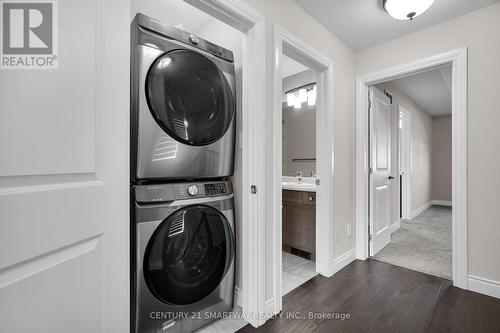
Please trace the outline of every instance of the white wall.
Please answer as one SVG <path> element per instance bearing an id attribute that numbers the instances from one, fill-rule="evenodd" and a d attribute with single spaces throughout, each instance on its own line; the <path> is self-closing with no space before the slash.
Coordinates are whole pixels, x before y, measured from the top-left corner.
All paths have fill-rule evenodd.
<path id="1" fill-rule="evenodd" d="M 500 132 L 497 127 L 500 122 L 500 110 L 498 104 L 498 79 L 500 75 L 500 39 L 497 34 L 500 29 L 500 4 L 496 4 L 448 21 L 357 53 L 357 75 L 369 74 L 387 68 L 463 47 L 468 47 L 468 165 L 469 191 L 468 232 L 468 266 L 469 274 L 500 282 L 500 261 L 496 259 L 495 254 L 500 253 L 500 243 L 497 238 L 500 233 L 500 211 L 498 207 L 498 190 L 500 186 L 500 174 L 491 171 L 500 169 Z"/>
<path id="2" fill-rule="evenodd" d="M 448 201 L 452 202 L 452 119 L 451 115 L 438 116 L 432 118 L 432 200 Z"/>

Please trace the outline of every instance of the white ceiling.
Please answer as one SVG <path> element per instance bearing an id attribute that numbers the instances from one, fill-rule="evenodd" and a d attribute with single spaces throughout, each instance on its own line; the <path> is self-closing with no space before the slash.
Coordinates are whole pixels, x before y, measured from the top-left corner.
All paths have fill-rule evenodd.
<path id="1" fill-rule="evenodd" d="M 307 67 L 292 59 L 284 55 L 283 54 L 282 61 L 282 78 L 285 78 L 292 75 L 299 73 L 308 69 Z"/>
<path id="2" fill-rule="evenodd" d="M 193 33 L 213 19 L 211 16 L 187 3 L 182 0 L 132 0 L 131 7 L 132 18 L 139 12 L 169 25 L 177 26 L 186 31 Z"/>
<path id="3" fill-rule="evenodd" d="M 432 116 L 439 116 L 449 114 L 451 113 L 452 100 L 451 99 L 451 83 L 452 77 L 451 66 L 448 66 L 391 81 L 395 85 L 406 95 Z"/>
<path id="4" fill-rule="evenodd" d="M 382 8 L 381 4 L 382 0 L 292 0 L 356 51 L 380 44 L 404 35 L 439 23 L 500 1 L 500 0 L 436 0 L 429 10 L 411 21 L 398 21 L 387 14 Z"/>

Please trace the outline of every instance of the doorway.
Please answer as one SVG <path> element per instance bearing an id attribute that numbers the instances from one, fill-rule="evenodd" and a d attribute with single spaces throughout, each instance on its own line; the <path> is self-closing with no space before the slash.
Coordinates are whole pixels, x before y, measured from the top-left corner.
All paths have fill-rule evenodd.
<path id="1" fill-rule="evenodd" d="M 316 178 L 314 176 L 315 195 L 305 195 L 295 200 L 302 203 L 314 201 L 315 205 L 315 239 L 314 254 L 316 272 L 327 277 L 332 276 L 334 272 L 333 240 L 334 230 L 332 202 L 333 202 L 333 68 L 332 61 L 278 26 L 274 26 L 273 56 L 273 93 L 274 97 L 273 128 L 273 156 L 279 156 L 273 160 L 272 194 L 273 222 L 273 298 L 265 301 L 274 314 L 282 310 L 282 288 L 283 248 L 282 209 L 283 197 L 282 192 L 283 182 L 282 173 L 283 139 L 282 135 L 283 109 L 283 89 L 282 74 L 283 60 L 285 56 L 310 69 L 316 73 L 316 89 L 317 97 L 315 103 L 316 128 L 315 139 Z M 311 159 L 312 156 L 297 156 L 297 163 L 308 163 L 299 159 Z"/>
<path id="2" fill-rule="evenodd" d="M 467 53 L 465 48 L 402 65 L 357 78 L 357 116 L 356 133 L 357 137 L 356 168 L 356 237 L 357 257 L 364 260 L 370 256 L 369 245 L 374 238 L 368 225 L 379 222 L 370 219 L 374 217 L 370 207 L 371 197 L 369 161 L 370 143 L 370 138 L 372 134 L 369 130 L 369 121 L 368 112 L 370 87 L 380 83 L 435 69 L 447 65 L 451 66 L 451 101 L 452 152 L 452 171 L 453 175 L 452 188 L 452 196 L 453 210 L 451 219 L 452 231 L 451 235 L 452 247 L 452 279 L 455 286 L 467 289 L 467 133 L 466 129 L 467 117 L 466 95 Z M 376 220 L 385 215 L 374 216 Z M 390 233 L 390 228 L 382 231 Z M 372 239 L 368 239 L 371 233 Z"/>
<path id="3" fill-rule="evenodd" d="M 310 134 L 316 132 L 316 122 L 317 72 L 284 55 L 282 59 L 282 85 L 283 89 L 282 118 L 282 249 L 282 296 L 288 293 L 316 275 L 315 255 L 316 233 L 316 137 Z"/>
<path id="4" fill-rule="evenodd" d="M 451 220 L 452 178 L 451 156 L 452 148 L 451 117 L 452 102 L 451 89 L 451 66 L 447 65 L 376 84 L 370 87 L 371 96 L 370 119 L 370 162 L 372 167 L 370 177 L 370 209 L 370 225 L 373 237 L 370 243 L 370 256 L 377 260 L 451 280 L 452 264 Z M 386 174 L 379 168 L 383 164 L 388 166 Z M 383 211 L 388 211 L 387 216 L 379 213 Z M 387 104 L 381 103 L 382 98 Z"/>
<path id="5" fill-rule="evenodd" d="M 236 76 L 241 78 L 236 84 L 237 91 L 241 93 L 237 99 L 237 122 L 235 170 L 232 180 L 235 185 L 236 226 L 237 260 L 237 285 L 235 289 L 234 302 L 241 307 L 243 312 L 250 314 L 244 318 L 253 326 L 257 327 L 264 323 L 265 303 L 265 269 L 261 266 L 265 261 L 265 184 L 264 179 L 265 141 L 265 86 L 261 83 L 265 81 L 265 18 L 258 12 L 241 1 L 195 0 L 181 0 L 169 1 L 152 0 L 148 1 L 133 1 L 136 6 L 149 8 L 150 16 L 169 15 L 179 22 L 166 22 L 177 26 L 183 30 L 192 32 L 196 35 L 211 40 L 216 44 L 224 46 L 228 43 L 238 42 L 238 47 L 225 47 L 240 52 L 234 56 L 241 60 L 236 66 Z M 227 29 L 219 29 L 220 24 L 212 24 L 215 20 L 230 27 L 237 33 L 228 38 Z"/>

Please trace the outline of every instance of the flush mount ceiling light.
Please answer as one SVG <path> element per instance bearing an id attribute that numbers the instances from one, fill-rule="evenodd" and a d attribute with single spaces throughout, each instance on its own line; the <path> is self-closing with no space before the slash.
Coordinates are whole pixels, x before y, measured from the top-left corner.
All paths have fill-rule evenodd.
<path id="1" fill-rule="evenodd" d="M 427 10 L 434 2 L 434 0 L 383 0 L 383 6 L 386 12 L 394 18 L 400 20 L 412 20 Z"/>

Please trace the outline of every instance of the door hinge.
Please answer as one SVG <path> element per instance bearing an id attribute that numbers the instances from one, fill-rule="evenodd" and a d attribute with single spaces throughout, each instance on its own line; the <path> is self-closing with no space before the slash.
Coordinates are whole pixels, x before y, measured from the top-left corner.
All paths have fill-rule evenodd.
<path id="1" fill-rule="evenodd" d="M 372 234 L 369 234 L 369 242 L 371 242 L 373 237 L 372 238 Z"/>
<path id="2" fill-rule="evenodd" d="M 368 108 L 371 109 L 372 103 L 370 97 L 368 100 Z"/>
<path id="3" fill-rule="evenodd" d="M 371 167 L 369 167 L 369 174 L 373 174 L 373 168 Z"/>

